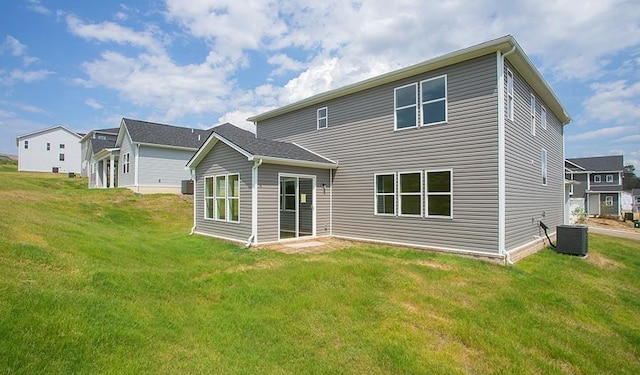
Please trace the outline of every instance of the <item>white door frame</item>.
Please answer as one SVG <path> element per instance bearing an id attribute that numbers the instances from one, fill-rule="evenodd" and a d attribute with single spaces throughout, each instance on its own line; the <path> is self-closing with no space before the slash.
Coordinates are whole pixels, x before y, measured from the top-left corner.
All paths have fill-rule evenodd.
<path id="1" fill-rule="evenodd" d="M 312 179 L 312 234 L 310 237 L 316 237 L 316 175 L 299 174 L 291 173 L 284 173 L 278 172 L 278 201 L 279 199 L 278 208 L 278 241 L 281 241 L 281 222 L 280 224 L 282 199 L 280 199 L 281 183 L 282 178 L 296 178 L 296 212 L 295 219 L 296 235 L 293 239 L 299 239 L 299 192 L 299 183 L 301 178 L 306 179 Z"/>

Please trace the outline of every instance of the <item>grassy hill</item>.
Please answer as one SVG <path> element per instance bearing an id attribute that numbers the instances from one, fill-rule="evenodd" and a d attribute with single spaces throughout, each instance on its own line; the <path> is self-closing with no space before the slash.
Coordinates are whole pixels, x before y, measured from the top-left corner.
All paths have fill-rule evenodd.
<path id="1" fill-rule="evenodd" d="M 563 256 L 546 249 L 510 268 L 444 254 L 362 245 L 330 253 L 289 255 L 263 250 L 245 250 L 215 239 L 188 236 L 192 218 L 191 200 L 169 195 L 136 195 L 127 190 L 86 190 L 86 181 L 60 175 L 16 172 L 15 164 L 0 164 L 0 373 L 204 373 L 247 374 L 262 373 L 443 374 L 470 373 L 567 374 L 640 373 L 640 242 L 590 235 L 588 259 Z"/>

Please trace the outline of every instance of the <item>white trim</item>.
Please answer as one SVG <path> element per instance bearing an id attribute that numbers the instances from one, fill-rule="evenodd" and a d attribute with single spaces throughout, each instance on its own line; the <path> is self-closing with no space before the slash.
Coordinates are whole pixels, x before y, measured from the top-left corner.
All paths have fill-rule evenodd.
<path id="1" fill-rule="evenodd" d="M 317 130 L 325 129 L 328 128 L 328 107 L 326 106 L 317 109 Z M 323 127 L 320 126 L 320 122 L 321 120 L 325 120 L 325 126 Z M 325 115 L 323 116 L 320 115 L 320 113 L 323 109 L 325 111 Z"/>
<path id="2" fill-rule="evenodd" d="M 396 216 L 397 208 L 397 188 L 398 190 L 397 181 L 397 172 L 389 172 L 387 173 L 374 173 L 373 189 L 374 193 L 374 213 L 373 211 L 374 216 L 385 216 L 392 217 Z M 389 176 L 389 175 L 393 176 L 393 183 L 394 189 L 393 193 L 377 193 L 377 177 L 380 176 Z M 393 213 L 378 213 L 378 194 L 388 196 L 393 196 L 394 202 Z"/>
<path id="3" fill-rule="evenodd" d="M 573 165 L 574 166 L 581 169 L 582 171 L 586 171 L 587 170 L 583 167 L 565 158 L 564 160 L 568 163 Z"/>
<path id="4" fill-rule="evenodd" d="M 424 213 L 423 218 L 432 218 L 453 219 L 454 202 L 453 179 L 453 169 L 451 168 L 449 169 L 440 169 L 424 170 Z M 441 172 L 449 172 L 449 176 L 450 192 L 436 192 L 430 193 L 428 187 L 428 173 L 438 173 Z M 450 198 L 450 215 L 429 215 L 428 200 L 429 196 L 447 196 L 447 194 Z"/>
<path id="5" fill-rule="evenodd" d="M 258 159 L 262 159 L 266 163 L 281 165 L 290 166 L 295 166 L 312 168 L 323 169 L 334 169 L 338 167 L 336 164 L 320 162 L 304 161 L 300 160 L 288 159 L 259 155 L 254 155 L 248 160 L 251 161 Z"/>
<path id="6" fill-rule="evenodd" d="M 542 128 L 546 130 L 547 128 L 547 118 L 546 109 L 545 107 L 541 105 L 541 122 Z"/>
<path id="7" fill-rule="evenodd" d="M 329 174 L 330 190 L 330 194 L 329 198 L 330 202 L 329 211 L 329 219 L 330 235 L 333 235 L 333 196 L 332 192 L 333 190 L 333 170 L 328 170 Z"/>
<path id="8" fill-rule="evenodd" d="M 398 209 L 397 212 L 397 216 L 408 217 L 423 217 L 424 213 L 424 202 L 425 196 L 423 175 L 424 175 L 422 171 L 404 171 L 397 173 L 397 205 Z M 419 174 L 419 188 L 421 190 L 417 193 L 404 193 L 404 195 L 413 196 L 419 195 L 420 199 L 420 214 L 402 214 L 402 198 L 403 194 L 401 190 L 401 176 L 407 174 Z"/>
<path id="9" fill-rule="evenodd" d="M 69 129 L 62 125 L 57 125 L 59 126 L 56 126 L 44 129 L 37 130 L 32 132 L 23 134 L 16 137 L 16 143 L 18 143 L 20 139 L 27 137 L 33 136 L 42 133 L 44 133 L 59 129 L 61 129 L 67 132 L 81 140 L 82 138 L 79 134 Z"/>
<path id="10" fill-rule="evenodd" d="M 605 182 L 608 183 L 613 183 L 614 181 L 613 174 L 606 174 L 605 177 Z"/>
<path id="11" fill-rule="evenodd" d="M 139 151 L 140 145 L 138 144 L 134 144 L 134 163 L 135 167 L 134 180 L 134 186 L 139 189 Z M 136 191 L 139 192 L 139 191 L 140 190 Z"/>
<path id="12" fill-rule="evenodd" d="M 198 231 L 194 231 L 194 235 L 195 234 L 207 237 L 228 241 L 241 244 L 243 244 L 247 241 L 244 239 L 238 239 L 222 236 L 212 234 Z"/>
<path id="13" fill-rule="evenodd" d="M 515 79 L 512 71 L 507 68 L 507 116 L 510 121 L 514 121 L 515 103 L 514 89 L 515 83 Z M 498 64 L 499 71 L 500 69 L 498 80 L 500 84 L 501 89 L 499 91 L 499 107 L 502 107 L 504 104 L 504 73 L 502 68 L 499 67 L 503 64 Z M 499 60 L 501 55 L 499 51 L 497 52 Z M 504 114 L 503 117 L 504 120 Z"/>
<path id="14" fill-rule="evenodd" d="M 254 164 L 252 168 L 252 207 L 252 228 L 253 242 L 254 244 L 258 243 L 258 183 L 259 173 L 258 168 L 262 163 L 262 159 L 257 159 L 259 160 L 254 160 Z"/>
<path id="15" fill-rule="evenodd" d="M 614 199 L 613 195 L 605 195 L 605 199 L 604 202 L 605 206 L 610 207 L 614 206 L 613 205 Z"/>
<path id="16" fill-rule="evenodd" d="M 215 175 L 204 175 L 203 178 L 203 219 L 208 220 L 215 221 Z M 209 199 L 213 200 L 213 206 L 214 204 L 213 210 L 212 217 L 207 217 L 207 200 Z M 212 190 L 208 196 L 207 194 L 207 179 L 213 179 Z M 194 189 L 195 191 L 195 186 Z"/>
<path id="17" fill-rule="evenodd" d="M 317 183 L 317 175 L 298 174 L 294 173 L 278 172 L 278 192 L 282 178 L 296 178 L 296 219 L 296 234 L 295 239 L 300 239 L 299 230 L 299 218 L 300 214 L 299 205 L 299 189 L 300 179 L 312 179 L 312 232 L 311 236 L 304 236 L 304 238 L 315 238 L 317 234 L 317 193 L 316 185 Z M 281 241 L 280 234 L 281 230 L 280 215 L 281 211 L 279 206 L 278 213 L 278 221 L 277 225 L 278 233 L 278 241 Z"/>
<path id="18" fill-rule="evenodd" d="M 505 57 L 517 50 L 517 44 L 514 44 L 510 51 L 503 53 L 499 50 L 496 53 L 497 82 L 498 106 L 498 202 L 498 253 L 510 260 L 506 251 L 506 136 L 505 127 L 506 127 L 504 102 L 505 94 Z M 507 76 L 510 72 L 513 79 L 511 88 L 515 88 L 515 77 L 510 69 L 507 68 Z M 513 97 L 512 110 L 510 114 L 510 119 L 513 120 L 513 113 L 515 110 L 515 97 Z"/>
<path id="19" fill-rule="evenodd" d="M 419 127 L 429 126 L 446 123 L 448 122 L 448 81 L 447 74 L 442 74 L 442 75 L 434 77 L 420 81 L 419 92 L 419 101 L 420 105 L 419 110 Z M 444 98 L 425 101 L 423 100 L 422 95 L 423 90 L 422 89 L 424 83 L 436 80 L 444 78 Z M 439 102 L 444 101 L 445 108 L 444 109 L 444 120 L 442 121 L 433 122 L 426 124 L 424 122 L 424 105 Z"/>
<path id="20" fill-rule="evenodd" d="M 418 82 L 412 83 L 397 87 L 394 88 L 394 131 L 401 130 L 410 129 L 419 127 L 420 122 L 419 119 L 419 99 Z M 415 106 L 415 125 L 401 128 L 398 128 L 398 120 L 397 111 L 410 108 Z M 406 88 L 412 86 L 416 87 L 414 91 L 415 96 L 415 100 L 414 104 L 407 105 L 399 107 L 397 105 L 397 94 L 398 90 Z"/>

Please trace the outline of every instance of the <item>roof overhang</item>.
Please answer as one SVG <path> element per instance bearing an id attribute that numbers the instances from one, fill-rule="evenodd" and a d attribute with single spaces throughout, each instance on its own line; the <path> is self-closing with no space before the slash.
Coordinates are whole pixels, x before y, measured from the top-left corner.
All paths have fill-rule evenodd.
<path id="1" fill-rule="evenodd" d="M 117 155 L 118 152 L 119 154 L 120 148 L 106 148 L 101 150 L 94 155 L 94 159 L 95 158 L 98 160 L 104 159 L 111 156 L 112 155 Z"/>
<path id="2" fill-rule="evenodd" d="M 570 164 L 584 171 L 585 169 L 585 168 L 567 159 L 565 159 L 565 162 Z"/>
<path id="3" fill-rule="evenodd" d="M 504 53 L 509 51 L 515 47 L 514 53 L 509 54 L 506 58 L 543 100 L 551 111 L 556 115 L 563 125 L 569 123 L 571 119 L 563 105 L 519 45 L 513 36 L 509 35 L 443 55 L 408 67 L 384 74 L 310 97 L 261 114 L 250 117 L 246 120 L 256 123 L 312 105 L 317 104 L 396 81 L 472 59 L 489 54 L 499 52 Z"/>
<path id="4" fill-rule="evenodd" d="M 250 161 L 261 160 L 266 163 L 271 164 L 302 167 L 324 169 L 337 169 L 338 166 L 337 163 L 325 163 L 309 161 L 291 159 L 279 158 L 267 156 L 254 155 L 252 158 L 249 158 Z"/>
<path id="5" fill-rule="evenodd" d="M 580 182 L 575 180 L 571 180 L 565 179 L 564 181 L 565 185 L 578 185 L 582 184 Z"/>

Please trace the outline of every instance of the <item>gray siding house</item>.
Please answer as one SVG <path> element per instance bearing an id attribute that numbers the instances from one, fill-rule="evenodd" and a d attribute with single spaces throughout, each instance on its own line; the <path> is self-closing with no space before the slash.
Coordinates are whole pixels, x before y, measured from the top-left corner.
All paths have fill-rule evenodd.
<path id="1" fill-rule="evenodd" d="M 571 120 L 561 103 L 514 39 L 507 36 L 426 61 L 422 63 L 321 94 L 248 118 L 256 124 L 257 134 L 240 137 L 225 124 L 224 130 L 214 132 L 187 165 L 195 171 L 194 232 L 251 244 L 258 244 L 308 236 L 327 236 L 424 248 L 511 261 L 544 246 L 544 235 L 539 226 L 540 220 L 553 229 L 564 222 L 565 203 L 563 126 Z M 276 142 L 292 149 L 283 155 L 272 155 L 267 149 L 249 153 L 243 145 L 251 136 L 254 142 Z M 238 220 L 221 219 L 219 213 L 227 213 L 239 206 Z M 314 161 L 293 151 L 305 150 L 320 159 Z"/>
<path id="2" fill-rule="evenodd" d="M 89 173 L 91 166 L 91 160 L 94 155 L 93 154 L 98 151 L 95 147 L 91 148 L 91 144 L 94 140 L 101 141 L 109 141 L 115 143 L 120 128 L 110 128 L 108 129 L 101 129 L 91 130 L 80 139 L 82 160 L 81 177 L 89 177 Z"/>
<path id="3" fill-rule="evenodd" d="M 123 118 L 115 141 L 96 139 L 91 141 L 90 150 L 86 155 L 91 155 L 89 183 L 89 188 L 102 188 L 125 187 L 139 193 L 180 193 L 182 180 L 191 180 L 191 171 L 184 166 L 210 134 L 211 130 L 194 129 Z"/>
<path id="4" fill-rule="evenodd" d="M 611 156 L 576 158 L 570 158 L 565 161 L 565 175 L 567 179 L 577 182 L 570 192 L 573 207 L 579 207 L 592 216 L 621 216 L 621 197 L 623 185 L 623 155 L 617 155 Z"/>

